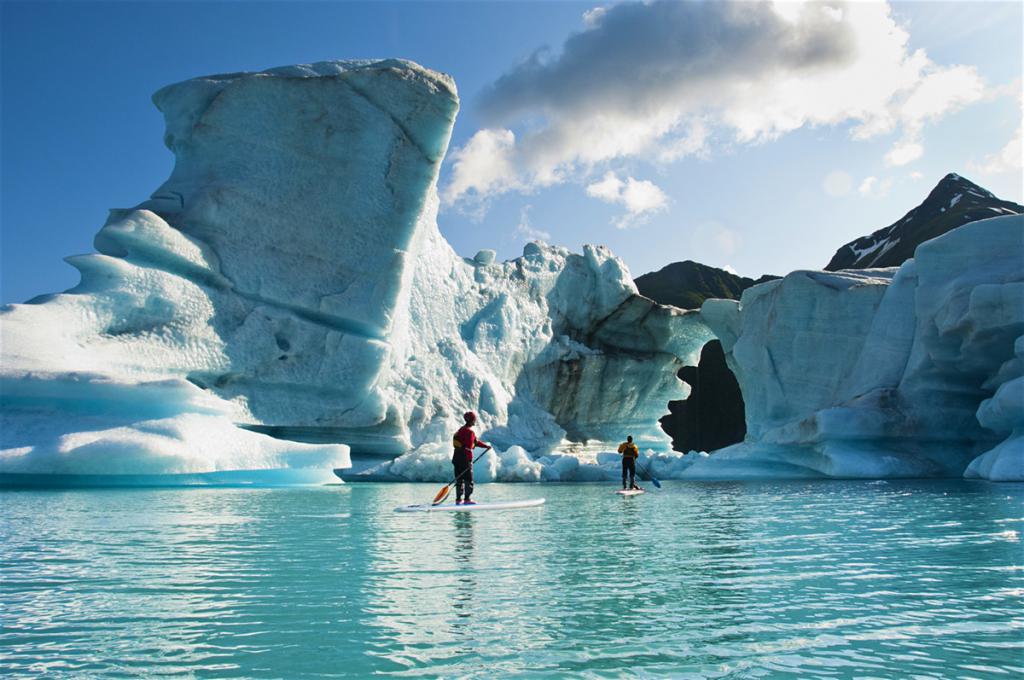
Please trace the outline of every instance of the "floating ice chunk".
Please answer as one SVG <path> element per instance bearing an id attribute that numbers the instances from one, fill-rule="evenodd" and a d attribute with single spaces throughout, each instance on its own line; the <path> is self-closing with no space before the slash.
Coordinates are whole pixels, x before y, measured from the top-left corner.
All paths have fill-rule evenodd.
<path id="1" fill-rule="evenodd" d="M 510 482 L 537 482 L 542 480 L 542 465 L 532 460 L 524 448 L 514 446 L 504 451 L 490 451 L 483 456 L 478 464 L 479 468 L 475 473 L 481 482 L 497 481 Z"/>
<path id="2" fill-rule="evenodd" d="M 917 453 L 887 449 L 869 442 L 846 442 L 838 441 L 815 447 L 745 442 L 721 449 L 706 459 L 698 462 L 682 473 L 683 479 L 747 479 L 810 478 L 859 479 L 943 477 L 959 476 L 970 455 L 952 448 L 940 450 L 935 448 Z"/>
<path id="3" fill-rule="evenodd" d="M 504 451 L 494 450 L 482 454 L 474 467 L 474 481 L 478 483 L 497 482 L 591 482 L 616 481 L 621 478 L 621 456 L 614 452 L 598 452 L 590 463 L 576 455 L 555 453 L 534 457 L 521 447 L 513 446 Z M 452 477 L 451 450 L 437 445 L 427 445 L 370 470 L 364 477 L 373 479 L 384 478 L 409 481 L 450 481 Z M 659 479 L 684 479 L 684 473 L 694 462 L 707 458 L 708 454 L 701 451 L 684 454 L 677 452 L 656 452 L 648 450 L 639 458 L 638 479 L 645 480 L 651 475 Z M 351 479 L 358 480 L 360 475 L 356 474 Z"/>
<path id="4" fill-rule="evenodd" d="M 317 445 L 283 441 L 237 427 L 233 420 L 241 414 L 237 406 L 213 396 L 180 379 L 135 383 L 98 375 L 72 374 L 33 375 L 3 378 L 4 405 L 2 413 L 3 447 L 0 451 L 0 470 L 6 483 L 17 483 L 19 476 L 43 474 L 73 476 L 113 475 L 151 484 L 153 476 L 170 476 L 161 483 L 190 483 L 196 475 L 244 471 L 274 473 L 267 478 L 279 482 L 322 483 L 331 481 L 330 468 L 350 466 L 348 446 L 341 445 Z M 190 476 L 185 481 L 173 476 Z"/>
<path id="5" fill-rule="evenodd" d="M 797 449 L 761 444 L 740 443 L 720 450 L 708 457 L 696 460 L 682 475 L 684 479 L 718 480 L 765 479 L 793 479 L 816 478 L 825 476 L 814 468 L 810 461 L 815 454 L 805 449 Z"/>

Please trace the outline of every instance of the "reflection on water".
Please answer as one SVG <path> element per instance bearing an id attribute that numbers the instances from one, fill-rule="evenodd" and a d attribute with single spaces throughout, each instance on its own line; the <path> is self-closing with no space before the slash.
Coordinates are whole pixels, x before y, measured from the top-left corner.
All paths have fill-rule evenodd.
<path id="1" fill-rule="evenodd" d="M 406 675 L 475 677 L 639 674 L 680 677 L 823 677 L 998 676 L 1024 673 L 1024 554 L 1024 484 L 895 482 L 671 483 L 638 497 L 618 497 L 612 485 L 484 485 L 485 501 L 547 496 L 543 507 L 488 513 L 398 514 L 392 507 L 424 500 L 434 489 L 428 485 L 368 485 L 298 489 L 161 489 L 7 492 L 0 494 L 0 674 L 17 677 L 104 677 L 166 674 L 259 677 Z"/>
<path id="2" fill-rule="evenodd" d="M 452 595 L 452 604 L 456 618 L 453 634 L 469 634 L 472 614 L 474 595 L 477 589 L 477 580 L 475 574 L 475 557 L 474 514 L 455 512 L 451 516 L 454 540 L 451 549 L 457 574 Z"/>

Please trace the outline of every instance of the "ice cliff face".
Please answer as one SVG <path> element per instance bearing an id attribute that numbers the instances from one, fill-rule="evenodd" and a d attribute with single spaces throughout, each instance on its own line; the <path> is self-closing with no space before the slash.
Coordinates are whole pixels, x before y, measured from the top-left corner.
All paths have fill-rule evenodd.
<path id="1" fill-rule="evenodd" d="M 132 209 L 115 210 L 95 238 L 97 253 L 67 259 L 83 276 L 75 289 L 1 311 L 3 428 L 0 473 L 96 475 L 202 475 L 242 470 L 287 471 L 281 480 L 316 479 L 349 464 L 349 446 L 357 455 L 392 456 L 420 444 L 447 440 L 466 409 L 476 409 L 494 442 L 543 448 L 568 439 L 617 439 L 627 427 L 641 442 L 667 443 L 656 424 L 668 401 L 686 394 L 674 373 L 712 336 L 699 317 L 641 299 L 622 263 L 601 247 L 579 253 L 530 243 L 521 258 L 498 264 L 486 252 L 471 260 L 458 257 L 437 231 L 435 183 L 459 103 L 452 79 L 401 60 L 373 62 L 334 62 L 196 79 L 164 88 L 153 99 L 166 118 L 166 143 L 176 156 L 174 172 L 149 200 Z"/>
<path id="2" fill-rule="evenodd" d="M 708 300 L 701 309 L 704 318 L 721 340 L 745 398 L 748 432 L 746 442 L 730 447 L 689 468 L 688 477 L 788 476 L 878 477 L 963 476 L 1005 480 L 1024 480 L 1024 230 L 1024 216 L 1006 216 L 971 223 L 918 246 L 914 257 L 898 269 L 827 272 L 802 271 L 747 290 L 740 301 Z"/>

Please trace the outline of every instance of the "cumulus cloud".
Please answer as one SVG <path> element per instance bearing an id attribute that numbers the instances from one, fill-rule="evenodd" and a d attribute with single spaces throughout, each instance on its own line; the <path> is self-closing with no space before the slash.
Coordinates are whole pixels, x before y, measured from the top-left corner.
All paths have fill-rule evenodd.
<path id="1" fill-rule="evenodd" d="M 921 142 L 921 134 L 925 124 L 973 102 L 981 100 L 985 95 L 985 88 L 973 67 L 956 66 L 951 68 L 938 70 L 931 66 L 911 92 L 897 107 L 897 117 L 902 122 L 903 138 L 895 143 L 885 156 L 885 163 L 889 166 L 903 166 L 923 156 L 924 148 Z"/>
<path id="2" fill-rule="evenodd" d="M 987 155 L 980 163 L 976 162 L 969 163 L 969 168 L 974 171 L 990 175 L 1012 172 L 1020 172 L 1024 167 L 1024 143 L 1022 143 L 1022 124 L 1019 123 L 1014 133 L 1004 147 L 996 153 Z M 1021 119 L 1024 123 L 1024 98 L 1021 98 Z"/>
<path id="3" fill-rule="evenodd" d="M 909 34 L 893 19 L 888 3 L 690 2 L 658 0 L 647 3 L 627 2 L 586 12 L 581 30 L 568 38 L 559 50 L 539 50 L 488 86 L 477 105 L 486 126 L 454 153 L 444 197 L 447 203 L 509 191 L 523 191 L 583 177 L 628 157 L 668 163 L 687 156 L 707 156 L 716 144 L 762 143 L 806 126 L 850 124 L 854 140 L 885 134 L 900 135 L 887 160 L 894 165 L 909 163 L 923 152 L 921 134 L 926 124 L 984 96 L 984 85 L 973 66 L 938 66 L 924 51 L 908 49 Z"/>
<path id="4" fill-rule="evenodd" d="M 863 196 L 873 198 L 880 198 L 886 196 L 893 186 L 893 180 L 890 178 L 880 179 L 874 176 L 869 176 L 862 181 L 858 188 L 858 192 Z"/>
<path id="5" fill-rule="evenodd" d="M 506 192 L 510 190 L 526 188 L 520 181 L 514 158 L 515 134 L 510 130 L 481 130 L 474 135 L 465 146 L 450 153 L 452 168 L 452 179 L 442 191 L 441 198 L 449 202 L 472 191 L 481 196 Z"/>
<path id="6" fill-rule="evenodd" d="M 520 210 L 520 218 L 515 230 L 518 235 L 524 238 L 528 241 L 542 241 L 547 242 L 551 240 L 551 236 L 549 232 L 537 228 L 532 225 L 530 218 L 529 213 L 533 205 L 524 205 Z"/>
<path id="7" fill-rule="evenodd" d="M 625 228 L 637 224 L 650 214 L 665 209 L 668 204 L 668 198 L 658 186 L 648 180 L 638 180 L 632 177 L 622 180 L 614 172 L 608 171 L 601 180 L 590 184 L 586 188 L 587 195 L 611 204 L 619 204 L 626 208 L 627 214 L 615 223 L 618 228 Z"/>
<path id="8" fill-rule="evenodd" d="M 1022 161 L 1022 154 L 1024 154 L 1024 145 L 1022 145 L 1022 128 L 1018 126 L 1013 136 L 999 152 L 988 156 L 979 164 L 975 165 L 983 174 L 998 174 L 1015 171 L 1021 171 L 1023 166 Z"/>
<path id="9" fill-rule="evenodd" d="M 922 156 L 924 152 L 923 146 L 918 142 L 913 139 L 905 139 L 894 145 L 885 155 L 884 159 L 886 166 L 903 166 L 916 160 Z"/>

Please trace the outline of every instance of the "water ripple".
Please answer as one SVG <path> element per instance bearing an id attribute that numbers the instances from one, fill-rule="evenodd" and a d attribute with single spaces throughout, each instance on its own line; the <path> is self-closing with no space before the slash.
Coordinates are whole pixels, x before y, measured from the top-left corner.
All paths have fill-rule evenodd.
<path id="1" fill-rule="evenodd" d="M 371 485 L 309 489 L 185 489 L 4 492 L 0 535 L 0 672 L 7 677 L 105 677 L 178 675 L 211 677 L 528 676 L 735 678 L 792 676 L 855 677 L 1019 676 L 1024 668 L 1024 556 L 1020 539 L 1024 485 L 892 481 L 886 482 L 666 483 L 663 491 L 625 500 L 599 485 L 487 485 L 480 492 L 494 500 L 545 495 L 547 506 L 507 513 L 402 515 L 391 512 L 393 506 L 421 501 L 435 491 L 430 485 Z"/>

